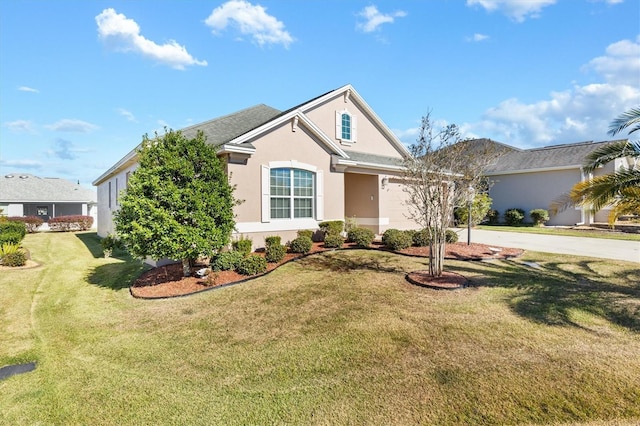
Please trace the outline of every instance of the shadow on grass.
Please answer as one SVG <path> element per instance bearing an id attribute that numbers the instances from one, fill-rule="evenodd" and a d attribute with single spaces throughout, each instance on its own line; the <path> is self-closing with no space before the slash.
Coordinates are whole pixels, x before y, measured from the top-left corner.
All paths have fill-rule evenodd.
<path id="1" fill-rule="evenodd" d="M 573 319 L 576 312 L 581 311 L 606 320 L 635 332 L 640 332 L 640 270 L 632 268 L 619 268 L 608 273 L 606 277 L 596 271 L 604 269 L 595 265 L 613 270 L 614 266 L 604 260 L 585 260 L 578 262 L 553 262 L 545 263 L 542 269 L 533 268 L 516 261 L 506 261 L 485 263 L 486 267 L 482 272 L 483 276 L 474 278 L 473 283 L 477 286 L 506 288 L 518 291 L 507 296 L 508 304 L 515 313 L 536 322 L 549 325 L 583 327 Z M 477 274 L 479 270 L 459 264 L 455 270 L 462 273 Z"/>
<path id="2" fill-rule="evenodd" d="M 127 260 L 123 260 L 116 263 L 110 263 L 96 267 L 90 271 L 87 276 L 87 281 L 92 284 L 113 290 L 121 290 L 130 287 L 134 282 L 145 270 L 149 269 L 149 266 L 144 264 L 138 260 L 135 260 L 129 257 Z"/>
<path id="3" fill-rule="evenodd" d="M 75 233 L 76 237 L 85 245 L 90 252 L 94 258 L 100 258 L 104 257 L 104 253 L 101 244 L 101 239 L 96 232 L 84 232 L 80 233 Z M 126 260 L 130 258 L 126 250 L 122 250 L 114 249 L 112 253 L 111 257 L 122 260 Z"/>

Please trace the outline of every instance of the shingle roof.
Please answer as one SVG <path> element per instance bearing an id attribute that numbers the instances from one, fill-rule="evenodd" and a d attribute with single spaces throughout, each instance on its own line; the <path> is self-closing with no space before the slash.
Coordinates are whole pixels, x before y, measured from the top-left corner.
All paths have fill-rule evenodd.
<path id="1" fill-rule="evenodd" d="M 207 138 L 207 142 L 215 146 L 221 145 L 232 140 L 241 135 L 273 119 L 282 113 L 281 111 L 263 104 L 261 104 L 221 117 L 217 118 L 201 123 L 182 129 L 182 133 L 188 138 L 192 138 L 196 136 L 197 131 L 201 130 Z"/>
<path id="2" fill-rule="evenodd" d="M 614 141 L 602 141 L 598 142 L 588 141 L 577 143 L 556 145 L 526 150 L 515 150 L 509 151 L 500 157 L 496 164 L 489 167 L 486 171 L 487 174 L 523 171 L 548 168 L 579 167 L 584 161 L 587 155 L 596 149 Z"/>
<path id="3" fill-rule="evenodd" d="M 0 202 L 81 202 L 85 203 L 96 202 L 97 198 L 95 191 L 83 187 L 67 180 L 59 178 L 40 177 L 24 173 L 10 173 L 0 177 Z"/>
<path id="4" fill-rule="evenodd" d="M 402 166 L 403 160 L 399 158 L 370 154 L 352 151 L 344 150 L 344 151 L 349 157 L 349 159 L 355 161 L 359 163 L 365 163 L 381 165 L 390 166 Z"/>

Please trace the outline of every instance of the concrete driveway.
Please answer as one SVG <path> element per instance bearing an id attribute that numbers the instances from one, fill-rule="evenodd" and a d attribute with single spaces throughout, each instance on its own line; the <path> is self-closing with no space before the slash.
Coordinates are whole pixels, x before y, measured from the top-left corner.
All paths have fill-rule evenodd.
<path id="1" fill-rule="evenodd" d="M 506 247 L 512 247 L 535 251 L 620 260 L 640 263 L 640 241 L 628 241 L 593 238 L 549 235 L 494 231 L 471 229 L 471 242 Z M 467 241 L 467 229 L 458 229 L 461 243 Z"/>

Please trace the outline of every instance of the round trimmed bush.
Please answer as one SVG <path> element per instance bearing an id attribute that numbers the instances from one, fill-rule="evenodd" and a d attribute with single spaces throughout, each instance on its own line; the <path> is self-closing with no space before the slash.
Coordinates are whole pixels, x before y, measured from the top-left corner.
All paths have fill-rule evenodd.
<path id="1" fill-rule="evenodd" d="M 301 237 L 305 236 L 311 239 L 313 238 L 314 231 L 310 230 L 298 230 L 297 233 L 297 237 Z"/>
<path id="2" fill-rule="evenodd" d="M 241 261 L 244 259 L 244 255 L 238 251 L 230 251 L 226 252 L 222 252 L 215 255 L 211 260 L 210 265 L 213 271 L 217 271 L 236 270 Z"/>
<path id="3" fill-rule="evenodd" d="M 265 254 L 265 258 L 267 262 L 272 263 L 277 263 L 283 260 L 286 254 L 286 246 L 279 244 L 269 244 L 266 249 Z"/>
<path id="4" fill-rule="evenodd" d="M 267 260 L 263 257 L 257 254 L 253 254 L 244 258 L 240 263 L 237 268 L 237 272 L 243 275 L 254 275 L 262 273 L 267 270 Z"/>
<path id="5" fill-rule="evenodd" d="M 424 247 L 429 246 L 431 238 L 428 229 L 420 229 L 422 230 L 415 231 L 413 235 L 412 242 L 413 246 L 422 247 Z"/>
<path id="6" fill-rule="evenodd" d="M 343 246 L 344 240 L 342 236 L 338 234 L 329 234 L 325 236 L 324 243 L 324 247 L 327 248 L 340 248 Z"/>
<path id="7" fill-rule="evenodd" d="M 333 221 L 328 221 L 322 222 L 318 225 L 320 229 L 325 235 L 332 234 L 339 234 L 343 231 L 344 227 L 344 222 L 340 220 Z"/>
<path id="8" fill-rule="evenodd" d="M 489 224 L 498 224 L 499 222 L 499 215 L 500 217 L 499 211 L 494 209 L 490 209 L 487 213 L 485 217 Z"/>
<path id="9" fill-rule="evenodd" d="M 349 230 L 347 237 L 349 242 L 355 243 L 359 247 L 369 247 L 375 237 L 375 235 L 373 231 L 367 228 L 360 227 L 356 227 Z"/>
<path id="10" fill-rule="evenodd" d="M 306 236 L 300 236 L 290 242 L 289 247 L 292 253 L 300 253 L 304 254 L 309 252 L 313 245 L 312 239 Z"/>
<path id="11" fill-rule="evenodd" d="M 265 247 L 268 248 L 271 246 L 276 246 L 281 245 L 281 237 L 279 236 L 269 236 L 265 238 Z"/>
<path id="12" fill-rule="evenodd" d="M 458 240 L 458 235 L 455 231 L 451 230 L 446 230 L 445 235 L 445 242 L 448 243 L 456 243 Z"/>
<path id="13" fill-rule="evenodd" d="M 508 225 L 512 226 L 516 226 L 522 224 L 524 219 L 524 215 L 525 213 L 523 209 L 516 208 L 512 208 L 505 211 L 504 215 L 505 221 Z"/>
<path id="14" fill-rule="evenodd" d="M 549 220 L 549 214 L 547 210 L 543 209 L 534 209 L 529 212 L 535 226 L 540 226 L 542 225 Z"/>
<path id="15" fill-rule="evenodd" d="M 11 244 L 18 244 L 22 241 L 23 237 L 20 233 L 14 232 L 3 232 L 5 233 L 0 233 L 0 245 L 2 245 L 6 243 Z"/>
<path id="16" fill-rule="evenodd" d="M 383 235 L 382 240 L 385 246 L 391 250 L 398 251 L 407 248 L 411 246 L 413 242 L 412 237 L 409 233 L 395 229 L 388 229 Z"/>
<path id="17" fill-rule="evenodd" d="M 252 250 L 252 240 L 247 238 L 247 240 L 243 236 L 240 240 L 233 241 L 232 246 L 234 251 L 237 251 L 243 254 L 243 256 L 246 256 L 250 254 Z"/>

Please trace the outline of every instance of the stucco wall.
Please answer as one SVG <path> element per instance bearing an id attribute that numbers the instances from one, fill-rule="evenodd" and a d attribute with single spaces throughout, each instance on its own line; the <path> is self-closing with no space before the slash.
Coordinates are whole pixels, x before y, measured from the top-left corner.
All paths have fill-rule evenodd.
<path id="1" fill-rule="evenodd" d="M 490 191 L 490 196 L 493 201 L 492 208 L 499 211 L 502 221 L 505 210 L 512 208 L 522 208 L 526 214 L 525 221 L 530 223 L 529 211 L 533 209 L 548 209 L 551 202 L 564 193 L 568 192 L 574 184 L 580 181 L 581 175 L 579 168 L 568 170 L 489 176 L 494 183 Z M 575 208 L 570 208 L 549 219 L 548 225 L 572 225 L 581 222 L 581 212 Z"/>
<path id="2" fill-rule="evenodd" d="M 345 207 L 344 216 L 350 218 L 355 218 L 359 225 L 377 226 L 379 215 L 379 195 L 378 176 L 376 175 L 345 173 L 344 177 L 345 191 Z M 379 230 L 371 228 L 376 232 Z"/>
<path id="3" fill-rule="evenodd" d="M 403 189 L 403 185 L 399 179 L 392 176 L 388 176 L 390 182 L 380 192 L 380 214 L 381 224 L 379 232 L 382 233 L 387 229 L 391 228 L 400 229 L 419 229 L 420 225 L 407 217 L 409 210 L 406 202 L 409 195 Z M 379 176 L 380 188 L 383 176 Z"/>

